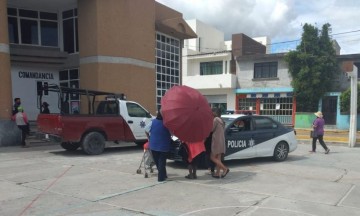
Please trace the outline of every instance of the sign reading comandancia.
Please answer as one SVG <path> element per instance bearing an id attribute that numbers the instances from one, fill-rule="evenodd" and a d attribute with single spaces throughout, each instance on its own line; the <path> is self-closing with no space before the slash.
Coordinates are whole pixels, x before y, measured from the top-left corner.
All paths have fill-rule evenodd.
<path id="1" fill-rule="evenodd" d="M 48 82 L 48 84 L 59 84 L 59 73 L 56 69 L 48 68 L 23 67 L 19 66 L 13 66 L 11 70 L 12 88 L 12 97 L 13 99 L 17 97 L 21 98 L 22 105 L 24 109 L 28 116 L 29 120 L 34 121 L 37 117 L 40 111 L 38 102 L 37 91 L 37 82 Z M 50 111 L 53 113 L 59 112 L 57 98 L 53 94 L 49 93 L 49 95 L 42 95 L 42 101 L 45 101 L 50 104 Z"/>
<path id="2" fill-rule="evenodd" d="M 19 71 L 18 74 L 19 78 L 26 78 L 39 79 L 43 79 L 41 80 L 48 79 L 46 80 L 52 79 L 52 80 L 54 79 L 54 75 L 51 73 L 32 72 L 24 71 Z"/>

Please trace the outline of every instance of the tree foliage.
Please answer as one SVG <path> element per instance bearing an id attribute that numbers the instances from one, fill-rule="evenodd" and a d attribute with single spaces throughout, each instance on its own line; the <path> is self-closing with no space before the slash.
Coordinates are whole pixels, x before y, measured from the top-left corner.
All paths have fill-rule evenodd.
<path id="1" fill-rule="evenodd" d="M 351 88 L 350 88 L 340 94 L 340 108 L 341 112 L 350 112 L 350 108 L 351 94 Z M 360 95 L 358 94 L 357 97 L 357 102 L 358 100 L 357 107 L 357 113 L 360 113 Z M 358 90 L 358 91 L 359 94 L 360 87 L 360 85 L 357 86 Z"/>
<path id="2" fill-rule="evenodd" d="M 303 32 L 301 42 L 294 51 L 290 51 L 285 57 L 286 62 L 288 63 L 289 71 L 292 77 L 292 81 L 291 84 L 294 89 L 294 95 L 296 96 L 297 104 L 297 110 L 305 112 L 313 111 L 318 109 L 318 105 L 319 99 L 323 97 L 325 93 L 331 91 L 333 80 L 338 69 L 338 65 L 336 59 L 336 53 L 329 35 L 330 24 L 324 24 L 321 31 L 316 27 L 306 23 L 303 27 Z"/>

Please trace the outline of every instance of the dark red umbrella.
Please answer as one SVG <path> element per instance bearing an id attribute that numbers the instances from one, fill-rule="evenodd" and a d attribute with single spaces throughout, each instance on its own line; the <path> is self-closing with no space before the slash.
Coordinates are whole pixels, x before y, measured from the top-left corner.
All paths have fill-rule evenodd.
<path id="1" fill-rule="evenodd" d="M 194 142 L 201 141 L 206 139 L 212 130 L 213 116 L 211 109 L 206 98 L 198 91 L 187 86 L 174 86 L 168 90 L 162 98 L 161 103 L 161 113 L 163 117 L 163 124 L 169 129 L 171 133 L 178 137 L 181 141 Z"/>

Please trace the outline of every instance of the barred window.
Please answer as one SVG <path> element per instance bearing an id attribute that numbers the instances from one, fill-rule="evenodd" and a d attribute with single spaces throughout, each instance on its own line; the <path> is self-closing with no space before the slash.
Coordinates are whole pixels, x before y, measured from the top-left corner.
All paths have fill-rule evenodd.
<path id="1" fill-rule="evenodd" d="M 240 112 L 250 112 L 255 113 L 256 109 L 256 98 L 243 98 L 239 99 L 238 103 L 239 103 L 238 105 Z"/>
<path id="2" fill-rule="evenodd" d="M 180 85 L 180 52 L 181 46 L 179 39 L 177 39 L 161 33 L 156 33 L 156 46 L 155 50 L 156 60 L 155 66 L 156 70 L 156 99 L 157 109 L 161 108 L 160 107 L 161 99 L 164 95 L 166 91 L 175 85 Z"/>

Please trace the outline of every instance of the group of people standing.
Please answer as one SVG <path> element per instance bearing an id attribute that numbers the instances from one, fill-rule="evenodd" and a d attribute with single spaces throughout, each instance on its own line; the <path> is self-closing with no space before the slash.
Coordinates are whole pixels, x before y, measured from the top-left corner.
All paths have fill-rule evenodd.
<path id="1" fill-rule="evenodd" d="M 29 133 L 30 131 L 28 119 L 26 113 L 25 113 L 23 108 L 21 105 L 21 99 L 19 98 L 15 98 L 12 112 L 12 120 L 15 121 L 15 122 L 17 126 L 21 131 L 21 147 L 25 148 L 28 147 L 29 147 L 26 143 L 26 137 Z"/>
<path id="2" fill-rule="evenodd" d="M 29 121 L 27 116 L 25 112 L 24 113 L 24 109 L 21 105 L 21 99 L 19 98 L 15 98 L 14 101 L 14 103 L 12 111 L 12 120 L 15 121 L 15 122 L 17 126 L 21 131 L 21 146 L 22 148 L 26 148 L 30 146 L 26 144 L 26 138 L 28 134 L 29 136 L 30 130 Z M 46 102 L 43 102 L 42 104 L 41 113 L 50 113 L 49 106 L 50 105 Z"/>
<path id="3" fill-rule="evenodd" d="M 214 107 L 212 110 L 214 118 L 210 141 L 211 140 L 210 148 L 206 149 L 204 141 L 202 141 L 191 143 L 183 143 L 186 145 L 188 154 L 186 160 L 188 165 L 189 173 L 185 178 L 190 179 L 197 179 L 197 174 L 196 172 L 201 158 L 205 152 L 209 155 L 210 160 L 211 172 L 210 174 L 215 178 L 224 178 L 230 171 L 222 162 L 222 157 L 225 152 L 225 138 L 224 136 L 225 122 L 220 118 L 221 114 L 220 109 Z M 146 126 L 145 131 L 149 140 L 149 148 L 151 151 L 153 159 L 158 170 L 158 181 L 160 182 L 164 181 L 168 178 L 166 168 L 166 162 L 172 143 L 171 134 L 169 130 L 164 126 L 161 111 L 158 111 L 156 118 L 151 123 Z"/>

